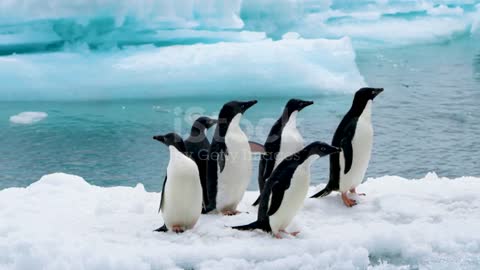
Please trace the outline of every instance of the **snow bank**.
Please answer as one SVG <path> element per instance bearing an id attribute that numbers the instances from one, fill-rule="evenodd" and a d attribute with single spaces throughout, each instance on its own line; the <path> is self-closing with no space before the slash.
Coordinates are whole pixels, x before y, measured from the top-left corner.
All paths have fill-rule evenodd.
<path id="1" fill-rule="evenodd" d="M 44 112 L 21 112 L 21 113 L 11 116 L 9 119 L 11 123 L 20 124 L 32 124 L 36 122 L 38 122 L 48 117 L 48 114 Z"/>
<path id="2" fill-rule="evenodd" d="M 244 43 L 230 43 L 202 44 L 187 46 L 173 46 L 158 48 L 149 47 L 102 54 L 94 53 L 60 53 L 21 55 L 13 55 L 0 58 L 0 80 L 2 84 L 0 100 L 19 99 L 71 99 L 82 98 L 87 99 L 133 97 L 164 97 L 202 94 L 207 96 L 230 95 L 234 92 L 236 96 L 263 96 L 274 95 L 297 96 L 301 94 L 318 94 L 324 91 L 334 91 L 349 92 L 354 91 L 365 84 L 355 62 L 355 54 L 348 37 L 337 40 L 315 39 L 266 40 Z"/>
<path id="3" fill-rule="evenodd" d="M 198 269 L 403 269 L 415 268 L 436 269 L 477 269 L 480 264 L 480 199 L 480 178 L 466 177 L 449 180 L 429 173 L 424 179 L 412 180 L 389 176 L 369 180 L 358 189 L 368 195 L 358 198 L 360 204 L 350 209 L 343 206 L 337 193 L 322 199 L 308 199 L 291 228 L 303 231 L 298 237 L 278 240 L 260 231 L 246 232 L 232 230 L 227 226 L 243 224 L 255 220 L 256 210 L 250 206 L 258 192 L 247 192 L 239 208 L 246 213 L 230 217 L 211 215 L 202 216 L 194 230 L 179 235 L 153 233 L 152 230 L 162 224 L 161 215 L 157 214 L 159 194 L 146 192 L 140 183 L 135 188 L 125 187 L 104 188 L 90 185 L 78 176 L 52 173 L 26 188 L 9 188 L 0 191 L 0 269 L 177 269 L 181 268 Z M 310 194 L 322 187 L 311 187 Z"/>

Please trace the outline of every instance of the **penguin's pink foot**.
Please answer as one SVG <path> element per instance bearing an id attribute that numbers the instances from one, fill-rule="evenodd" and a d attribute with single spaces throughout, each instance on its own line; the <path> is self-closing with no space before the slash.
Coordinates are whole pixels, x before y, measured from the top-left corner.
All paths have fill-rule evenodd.
<path id="1" fill-rule="evenodd" d="M 280 230 L 279 232 L 280 232 L 291 235 L 295 237 L 300 233 L 300 231 L 290 232 L 288 232 L 284 230 Z"/>
<path id="2" fill-rule="evenodd" d="M 175 226 L 172 226 L 172 231 L 176 233 L 183 233 L 184 231 L 184 230 L 181 226 L 177 225 L 173 225 Z"/>
<path id="3" fill-rule="evenodd" d="M 294 232 L 290 232 L 289 234 L 295 237 L 300 233 L 300 231 L 296 231 Z"/>
<path id="4" fill-rule="evenodd" d="M 274 237 L 277 239 L 282 239 L 282 237 L 279 231 L 278 233 L 274 234 Z"/>
<path id="5" fill-rule="evenodd" d="M 364 193 L 357 193 L 355 188 L 351 188 L 353 189 L 350 189 L 350 192 L 354 194 L 356 194 L 360 196 L 366 196 L 366 194 Z"/>
<path id="6" fill-rule="evenodd" d="M 235 210 L 224 210 L 220 212 L 224 215 L 231 216 L 236 215 L 242 212 Z"/>
<path id="7" fill-rule="evenodd" d="M 344 203 L 347 207 L 351 207 L 357 204 L 355 200 L 348 198 L 347 194 L 346 192 L 342 192 L 341 196 Z"/>

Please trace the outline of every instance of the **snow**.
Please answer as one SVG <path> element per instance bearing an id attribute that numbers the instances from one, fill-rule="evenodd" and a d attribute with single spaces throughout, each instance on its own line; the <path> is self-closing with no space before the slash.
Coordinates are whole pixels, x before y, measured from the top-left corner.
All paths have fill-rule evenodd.
<path id="1" fill-rule="evenodd" d="M 9 118 L 10 122 L 16 124 L 32 124 L 40 121 L 48 117 L 48 114 L 44 112 L 21 112 L 20 114 L 14 115 Z"/>
<path id="2" fill-rule="evenodd" d="M 157 213 L 160 194 L 145 191 L 143 186 L 105 188 L 91 185 L 79 176 L 57 173 L 45 176 L 26 188 L 9 188 L 0 191 L 0 269 L 208 269 L 407 269 L 411 268 L 430 269 L 479 269 L 480 257 L 480 178 L 466 177 L 446 179 L 431 173 L 422 179 L 410 180 L 394 176 L 386 176 L 368 180 L 359 187 L 359 191 L 368 193 L 366 197 L 358 197 L 359 204 L 352 208 L 344 207 L 337 193 L 321 199 L 307 199 L 304 208 L 297 216 L 290 229 L 302 231 L 297 238 L 289 237 L 279 240 L 261 231 L 245 232 L 232 230 L 228 226 L 244 224 L 255 219 L 257 210 L 249 205 L 257 197 L 257 192 L 247 192 L 239 208 L 244 214 L 233 216 L 203 215 L 194 229 L 183 234 L 155 233 L 151 231 L 162 224 L 161 215 Z M 310 195 L 322 187 L 311 187 Z"/>

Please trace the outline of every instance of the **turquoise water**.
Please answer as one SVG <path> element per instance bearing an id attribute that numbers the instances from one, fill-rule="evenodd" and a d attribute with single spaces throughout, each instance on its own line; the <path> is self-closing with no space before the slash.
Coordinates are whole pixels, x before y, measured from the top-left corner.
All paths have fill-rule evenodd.
<path id="1" fill-rule="evenodd" d="M 188 98 L 150 99 L 116 99 L 96 101 L 32 101 L 0 102 L 0 188 L 28 185 L 47 173 L 64 172 L 83 176 L 88 182 L 101 186 L 134 185 L 140 182 L 149 190 L 156 191 L 160 190 L 168 158 L 167 148 L 151 139 L 152 135 L 169 132 L 174 130 L 186 135 L 190 127 L 192 113 L 215 115 L 225 101 L 236 98 L 236 93 L 224 93 L 218 98 L 197 96 Z M 419 45 L 396 48 L 357 49 L 356 62 L 368 85 L 385 88 L 385 92 L 375 100 L 373 115 L 375 136 L 373 156 L 367 173 L 369 177 L 388 175 L 398 175 L 410 178 L 422 177 L 431 170 L 442 176 L 453 177 L 468 175 L 480 176 L 480 135 L 480 42 L 472 38 L 463 38 L 454 41 L 431 45 Z M 297 96 L 314 100 L 315 104 L 300 113 L 299 127 L 307 142 L 321 140 L 330 141 L 337 124 L 350 105 L 352 94 L 333 91 L 313 96 Z M 259 99 L 259 103 L 246 113 L 244 124 L 245 130 L 253 140 L 263 141 L 273 121 L 278 115 L 288 98 L 279 93 L 278 97 L 249 96 Z M 24 111 L 42 111 L 48 113 L 48 119 L 29 125 L 10 124 L 9 117 Z M 325 182 L 328 172 L 328 159 L 322 159 L 313 164 L 313 184 Z M 256 189 L 256 180 L 252 179 L 250 189 Z"/>

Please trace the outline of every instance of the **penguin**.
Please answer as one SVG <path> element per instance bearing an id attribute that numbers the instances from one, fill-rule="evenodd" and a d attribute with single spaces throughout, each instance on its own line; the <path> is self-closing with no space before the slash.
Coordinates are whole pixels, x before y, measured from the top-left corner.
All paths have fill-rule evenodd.
<path id="1" fill-rule="evenodd" d="M 168 146 L 170 154 L 170 159 L 167 168 L 167 174 L 163 186 L 159 210 L 161 210 L 165 224 L 154 231 L 165 232 L 170 230 L 176 233 L 181 233 L 194 227 L 201 214 L 202 208 L 202 190 L 199 172 L 197 165 L 187 154 L 185 143 L 179 135 L 174 133 L 169 133 L 165 135 L 154 136 L 153 139 L 161 142 Z"/>
<path id="2" fill-rule="evenodd" d="M 197 165 L 199 171 L 202 190 L 203 205 L 208 206 L 207 183 L 206 185 L 207 171 L 207 164 L 208 154 L 210 143 L 206 135 L 206 131 L 211 127 L 217 123 L 217 120 L 207 117 L 203 116 L 196 119 L 192 126 L 191 131 L 189 137 L 185 141 L 185 145 L 188 153 Z"/>
<path id="3" fill-rule="evenodd" d="M 296 214 L 302 207 L 305 199 L 307 195 L 310 182 L 310 166 L 312 161 L 320 157 L 340 152 L 339 148 L 331 146 L 325 143 L 317 141 L 310 144 L 298 152 L 285 158 L 272 173 L 265 185 L 261 195 L 260 204 L 256 221 L 247 225 L 232 227 L 233 229 L 246 230 L 260 229 L 271 233 L 277 238 L 281 238 L 281 232 L 286 233 L 285 229 L 288 227 Z M 296 235 L 300 232 L 292 232 L 291 235 Z"/>
<path id="4" fill-rule="evenodd" d="M 208 193 L 208 205 L 204 211 L 206 213 L 216 210 L 225 215 L 234 215 L 239 213 L 236 209 L 238 204 L 241 200 L 248 185 L 252 174 L 252 156 L 251 147 L 247 137 L 240 127 L 240 121 L 243 114 L 258 101 L 255 100 L 245 102 L 237 101 L 232 101 L 225 104 L 220 111 L 216 128 L 209 151 L 208 160 L 207 185 Z"/>
<path id="5" fill-rule="evenodd" d="M 383 88 L 361 88 L 356 93 L 351 107 L 340 123 L 336 130 L 331 145 L 342 148 L 342 152 L 338 154 L 334 154 L 330 156 L 330 174 L 329 181 L 325 188 L 311 197 L 313 198 L 328 196 L 332 191 L 340 191 L 343 202 L 348 207 L 356 206 L 356 201 L 347 197 L 347 192 L 356 193 L 356 188 L 363 180 L 370 160 L 373 142 L 373 129 L 371 121 L 372 107 L 373 99 L 383 91 Z M 365 195 L 363 192 L 357 195 Z"/>
<path id="6" fill-rule="evenodd" d="M 304 108 L 313 104 L 313 101 L 306 101 L 298 99 L 290 99 L 287 103 L 281 115 L 274 124 L 271 129 L 264 145 L 264 153 L 260 157 L 258 177 L 258 182 L 260 194 L 263 189 L 265 182 L 273 171 L 284 158 L 293 154 L 304 148 L 304 141 L 302 136 L 298 130 L 296 125 L 297 119 L 297 114 Z M 253 204 L 254 206 L 259 203 L 260 195 Z"/>

